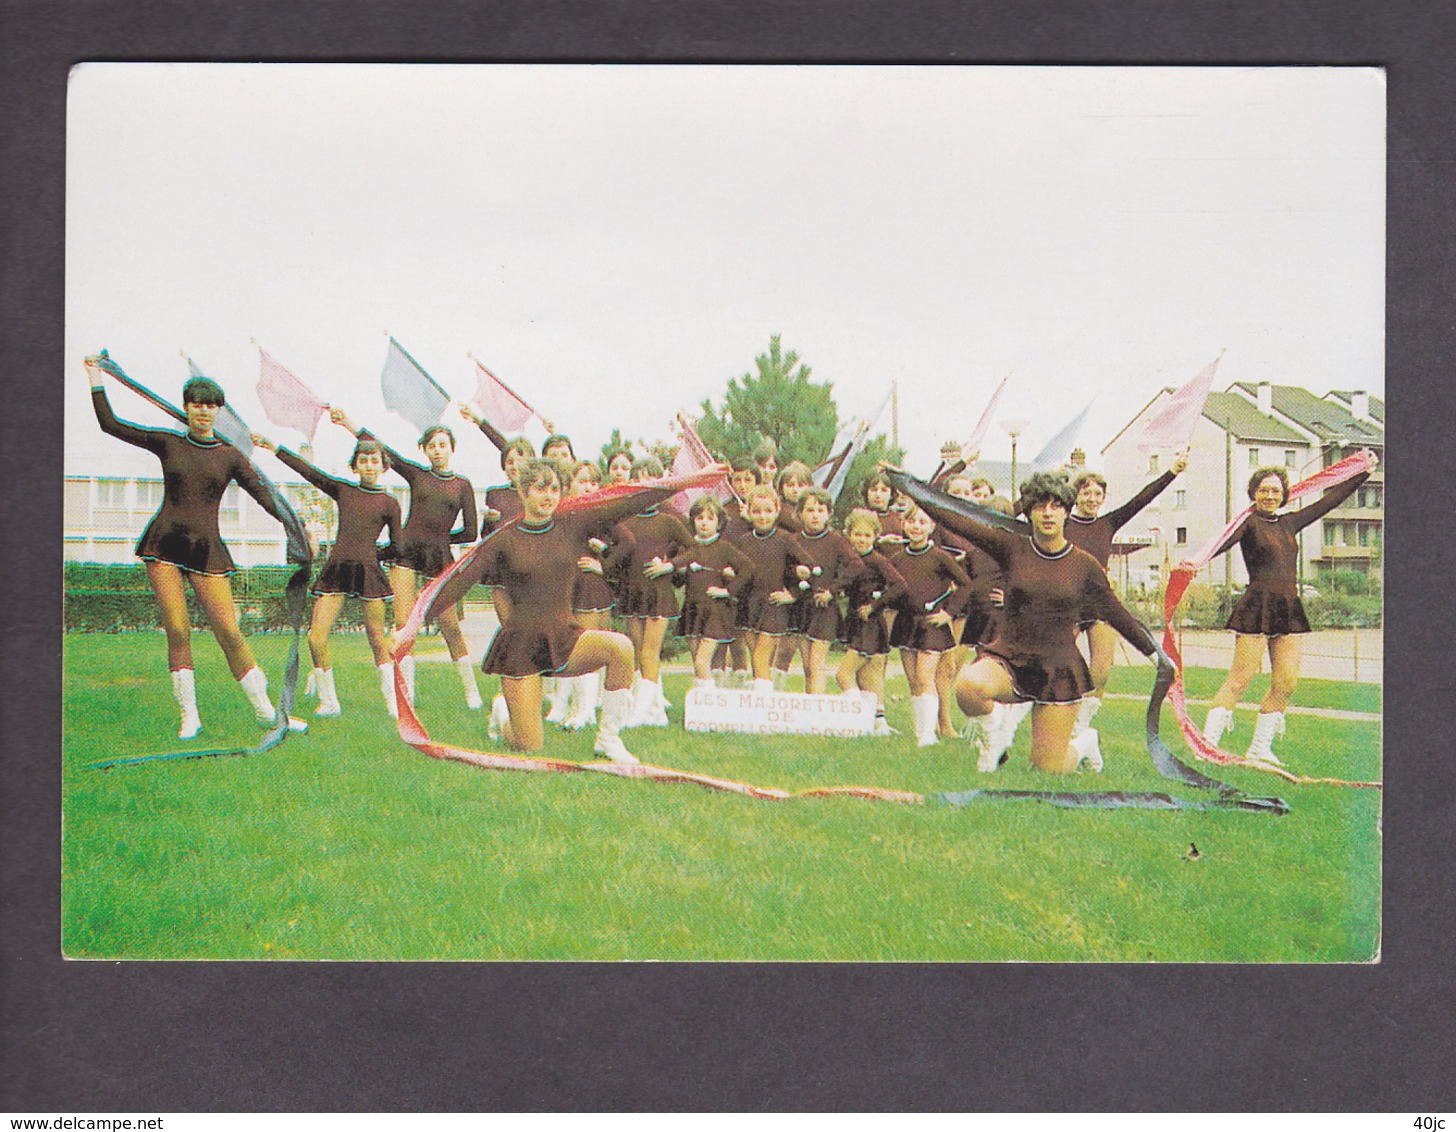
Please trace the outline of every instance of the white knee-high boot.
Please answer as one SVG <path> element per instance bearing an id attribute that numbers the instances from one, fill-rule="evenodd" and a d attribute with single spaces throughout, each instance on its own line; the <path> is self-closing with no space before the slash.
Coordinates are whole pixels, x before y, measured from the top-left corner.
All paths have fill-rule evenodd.
<path id="1" fill-rule="evenodd" d="M 598 728 L 594 748 L 594 754 L 603 755 L 612 761 L 622 763 L 638 763 L 638 759 L 627 750 L 620 739 L 620 730 L 626 723 L 631 707 L 631 693 L 628 688 L 608 689 L 603 694 L 601 722 Z"/>
<path id="2" fill-rule="evenodd" d="M 335 717 L 341 715 L 341 705 L 337 697 L 333 669 L 314 669 L 312 675 L 318 698 L 318 706 L 314 714 L 323 717 Z"/>
<path id="3" fill-rule="evenodd" d="M 932 691 L 912 697 L 912 709 L 915 725 L 915 733 L 918 747 L 934 746 L 938 741 L 936 731 L 938 712 L 938 696 Z"/>
<path id="4" fill-rule="evenodd" d="M 1012 706 L 996 702 L 989 713 L 979 719 L 985 735 L 985 742 L 979 745 L 977 768 L 981 773 L 993 773 L 999 768 L 1014 738 L 1015 726 L 1010 720 Z"/>
<path id="5" fill-rule="evenodd" d="M 180 711 L 179 739 L 188 740 L 194 738 L 200 733 L 201 725 L 195 698 L 195 672 L 190 667 L 171 671 L 171 678 L 174 695 Z"/>
<path id="6" fill-rule="evenodd" d="M 266 674 L 256 665 L 243 674 L 238 681 L 254 711 L 258 724 L 271 725 L 275 721 L 277 714 L 276 710 L 268 695 Z"/>
<path id="7" fill-rule="evenodd" d="M 387 712 L 391 718 L 398 718 L 393 662 L 386 662 L 377 666 L 380 679 L 380 685 Z"/>
<path id="8" fill-rule="evenodd" d="M 1261 713 L 1257 717 L 1253 738 L 1246 755 L 1247 759 L 1264 762 L 1276 766 L 1283 766 L 1282 761 L 1272 752 L 1272 741 L 1277 734 L 1282 734 L 1284 729 L 1284 712 Z"/>
<path id="9" fill-rule="evenodd" d="M 1089 730 L 1092 720 L 1102 705 L 1101 698 L 1089 694 L 1079 701 L 1077 718 L 1075 722 L 1072 734 L 1074 738 L 1079 736 Z"/>
<path id="10" fill-rule="evenodd" d="M 580 730 L 595 723 L 598 700 L 602 683 L 602 670 L 597 670 L 576 678 L 576 695 L 573 708 L 563 724 L 564 728 L 570 730 Z"/>
<path id="11" fill-rule="evenodd" d="M 1210 707 L 1202 732 L 1205 738 L 1216 747 L 1232 721 L 1233 715 L 1232 709 L 1219 706 Z"/>
<path id="12" fill-rule="evenodd" d="M 453 662 L 463 688 L 468 710 L 481 710 L 483 702 L 476 680 L 474 667 L 471 658 L 467 655 L 459 658 Z"/>

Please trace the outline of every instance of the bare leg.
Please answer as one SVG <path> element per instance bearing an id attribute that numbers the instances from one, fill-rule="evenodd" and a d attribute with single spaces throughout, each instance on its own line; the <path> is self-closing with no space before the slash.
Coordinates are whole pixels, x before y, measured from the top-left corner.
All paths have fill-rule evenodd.
<path id="1" fill-rule="evenodd" d="M 1089 626 L 1087 630 L 1089 657 L 1089 671 L 1094 685 L 1092 694 L 1100 698 L 1108 682 L 1113 664 L 1117 638 L 1116 630 L 1106 623 L 1096 622 Z"/>
<path id="2" fill-rule="evenodd" d="M 504 736 L 508 745 L 518 750 L 539 751 L 543 745 L 543 727 L 541 709 L 542 677 L 538 674 L 521 677 L 501 677 L 502 692 L 506 702 L 509 718 L 504 727 Z"/>
<path id="3" fill-rule="evenodd" d="M 1243 693 L 1259 670 L 1265 646 L 1265 637 L 1248 634 L 1237 634 L 1235 640 L 1234 655 L 1228 675 L 1213 699 L 1213 706 L 1234 709 Z"/>
<path id="4" fill-rule="evenodd" d="M 229 577 L 190 573 L 189 578 L 214 634 L 226 657 L 233 676 L 239 678 L 256 666 L 256 661 L 240 629 Z"/>
<path id="5" fill-rule="evenodd" d="M 638 671 L 641 671 L 641 660 L 642 646 L 646 623 L 646 618 L 630 617 L 625 620 L 625 630 L 633 649 Z"/>
<path id="6" fill-rule="evenodd" d="M 693 648 L 694 676 L 698 681 L 712 681 L 712 666 L 721 643 L 716 641 L 704 638 L 698 638 L 695 642 Z"/>
<path id="7" fill-rule="evenodd" d="M 403 629 L 413 609 L 416 600 L 418 583 L 416 573 L 413 569 L 395 564 L 388 573 L 388 578 L 394 597 L 394 621 L 397 629 Z"/>
<path id="8" fill-rule="evenodd" d="M 884 705 L 885 678 L 888 661 L 888 654 L 882 654 L 866 658 L 857 675 L 858 682 L 861 689 L 874 692 L 879 699 L 880 705 Z"/>
<path id="9" fill-rule="evenodd" d="M 940 654 L 934 676 L 934 683 L 938 701 L 937 733 L 945 737 L 958 737 L 951 715 L 950 706 L 953 698 L 956 677 L 964 662 L 965 649 L 958 645 Z"/>
<path id="10" fill-rule="evenodd" d="M 823 694 L 826 690 L 826 674 L 825 669 L 830 643 L 826 640 L 806 639 L 807 650 L 806 691 L 811 694 Z"/>
<path id="11" fill-rule="evenodd" d="M 452 661 L 457 661 L 468 655 L 468 646 L 460 626 L 459 616 L 454 605 L 450 604 L 441 610 L 436 618 L 441 637 L 446 644 Z"/>
<path id="12" fill-rule="evenodd" d="M 774 655 L 778 638 L 766 633 L 755 632 L 749 633 L 753 678 L 765 680 L 771 679 L 771 662 Z"/>
<path id="13" fill-rule="evenodd" d="M 316 597 L 308 637 L 309 649 L 315 668 L 328 669 L 332 667 L 329 643 L 329 636 L 342 610 L 347 595 L 330 593 Z M 376 664 L 385 662 L 376 657 Z"/>
<path id="14" fill-rule="evenodd" d="M 1297 682 L 1300 667 L 1302 643 L 1300 635 L 1290 634 L 1268 639 L 1268 648 L 1271 664 L 1271 686 L 1260 706 L 1259 713 L 1282 713 L 1287 708 Z"/>
<path id="15" fill-rule="evenodd" d="M 1077 717 L 1077 704 L 1038 704 L 1032 708 L 1032 762 L 1036 768 L 1047 773 L 1062 774 L 1071 773 L 1076 767 L 1079 757 L 1070 747 L 1071 733 Z"/>
<path id="16" fill-rule="evenodd" d="M 1015 701 L 1016 697 L 1010 674 L 1004 664 L 994 658 L 982 657 L 961 671 L 956 688 L 958 704 L 964 714 L 970 719 L 988 715 L 996 702 L 1010 703 Z"/>
<path id="17" fill-rule="evenodd" d="M 157 601 L 167 642 L 169 670 L 193 669 L 190 616 L 187 608 L 183 572 L 173 564 L 150 561 L 146 563 L 148 579 Z"/>
<path id="18" fill-rule="evenodd" d="M 643 622 L 642 635 L 639 649 L 638 666 L 645 681 L 657 682 L 660 678 L 660 653 L 668 622 L 666 617 L 651 617 Z"/>
<path id="19" fill-rule="evenodd" d="M 865 657 L 861 654 L 852 650 L 846 650 L 836 675 L 836 679 L 841 692 L 846 692 L 861 686 L 857 682 L 859 674 L 866 661 Z"/>
<path id="20" fill-rule="evenodd" d="M 376 667 L 390 660 L 393 646 L 392 637 L 386 626 L 386 612 L 384 599 L 362 599 L 362 606 L 366 635 L 370 645 Z"/>

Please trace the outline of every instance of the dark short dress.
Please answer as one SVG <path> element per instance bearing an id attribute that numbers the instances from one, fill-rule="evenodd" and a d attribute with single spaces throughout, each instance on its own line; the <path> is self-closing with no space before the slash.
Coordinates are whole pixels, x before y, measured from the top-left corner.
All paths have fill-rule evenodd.
<path id="1" fill-rule="evenodd" d="M 604 574 L 580 569 L 573 585 L 572 610 L 578 613 L 599 613 L 612 611 L 617 602 L 617 590 L 606 575 L 614 565 L 610 552 L 614 550 L 630 559 L 630 547 L 636 542 L 621 522 L 603 525 L 599 521 L 591 535 L 608 543 L 608 550 L 596 554 L 590 549 L 586 552 L 603 563 Z"/>
<path id="2" fill-rule="evenodd" d="M 891 650 L 889 625 L 886 608 L 891 608 L 904 591 L 905 581 L 886 556 L 873 549 L 861 557 L 863 569 L 846 587 L 847 610 L 841 629 L 841 639 L 846 649 L 867 656 L 887 655 Z M 864 605 L 872 605 L 883 597 L 886 601 L 867 618 L 860 617 L 860 611 Z"/>
<path id="3" fill-rule="evenodd" d="M 383 488 L 369 488 L 330 476 L 288 450 L 280 447 L 276 453 L 279 459 L 336 502 L 338 513 L 337 534 L 328 559 L 309 591 L 315 596 L 339 594 L 371 600 L 385 599 L 393 594 L 380 564 L 376 545 L 379 532 L 387 529 L 391 543 L 398 543 L 401 526 L 398 502 Z"/>
<path id="4" fill-rule="evenodd" d="M 725 537 L 717 535 L 707 542 L 694 540 L 695 545 L 677 556 L 673 561 L 675 576 L 684 588 L 684 599 L 675 635 L 685 638 L 698 638 L 721 642 L 731 641 L 738 635 L 735 625 L 737 597 L 749 584 L 753 571 L 753 563 Z M 721 586 L 729 592 L 727 597 L 709 596 L 706 591 L 712 586 Z M 725 579 L 724 570 L 731 567 L 733 577 Z"/>
<path id="5" fill-rule="evenodd" d="M 1240 634 L 1273 637 L 1310 632 L 1310 626 L 1298 592 L 1298 532 L 1344 502 L 1369 477 L 1366 472 L 1324 493 L 1318 502 L 1294 512 L 1268 517 L 1255 512 L 1248 515 L 1217 551 L 1221 554 L 1238 544 L 1250 581 L 1231 611 L 1226 627 Z"/>
<path id="6" fill-rule="evenodd" d="M 810 566 L 811 578 L 799 584 L 803 596 L 798 604 L 806 609 L 799 631 L 812 640 L 828 642 L 838 639 L 841 630 L 842 618 L 839 602 L 847 587 L 864 569 L 861 559 L 847 539 L 839 532 L 827 529 L 815 535 L 802 530 L 797 536 L 801 553 Z M 831 595 L 828 605 L 820 606 L 813 598 L 822 591 Z"/>
<path id="7" fill-rule="evenodd" d="M 629 618 L 670 618 L 678 616 L 678 606 L 671 573 L 655 578 L 647 578 L 643 568 L 655 558 L 668 562 L 694 545 L 693 537 L 679 517 L 670 512 L 653 507 L 625 519 L 621 524 L 632 537 L 631 553 L 617 555 L 623 559 L 624 581 L 618 608 L 619 615 Z"/>
<path id="8" fill-rule="evenodd" d="M 409 513 L 396 552 L 396 564 L 412 570 L 426 578 L 435 578 L 454 563 L 451 546 L 475 542 L 477 517 L 473 486 L 466 477 L 453 473 L 441 475 L 431 468 L 406 459 L 386 445 L 393 470 L 406 480 L 410 489 Z M 374 438 L 367 430 L 360 430 L 359 438 Z M 461 518 L 461 526 L 455 527 L 456 517 Z"/>
<path id="9" fill-rule="evenodd" d="M 894 598 L 893 603 L 883 596 L 875 603 L 881 608 L 895 608 L 896 614 L 890 637 L 890 646 L 913 651 L 943 652 L 955 645 L 951 626 L 929 623 L 928 616 L 946 609 L 958 588 L 970 586 L 970 578 L 950 554 L 942 548 L 931 543 L 919 550 L 912 550 L 907 544 L 889 556 L 889 561 L 905 580 L 904 592 Z"/>
<path id="10" fill-rule="evenodd" d="M 169 430 L 144 428 L 115 418 L 104 389 L 93 389 L 92 402 L 100 427 L 109 435 L 154 453 L 162 464 L 164 495 L 162 506 L 148 524 L 135 547 L 135 554 L 143 560 L 165 562 L 194 574 L 230 576 L 237 568 L 219 534 L 219 504 L 229 484 L 235 481 L 274 518 L 284 521 L 262 477 L 243 454 L 222 439 L 204 441 Z"/>
<path id="11" fill-rule="evenodd" d="M 737 547 L 752 563 L 753 573 L 749 584 L 741 591 L 738 614 L 738 628 L 777 637 L 793 633 L 790 611 L 794 605 L 780 605 L 768 601 L 769 594 L 782 589 L 798 595 L 795 567 L 807 564 L 798 545 L 788 532 L 776 527 L 764 534 L 752 530 L 737 542 Z"/>

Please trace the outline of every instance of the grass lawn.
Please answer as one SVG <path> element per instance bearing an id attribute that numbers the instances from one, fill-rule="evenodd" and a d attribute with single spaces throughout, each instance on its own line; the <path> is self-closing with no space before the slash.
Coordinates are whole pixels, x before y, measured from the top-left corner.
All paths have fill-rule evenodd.
<path id="1" fill-rule="evenodd" d="M 1369 961 L 1380 947 L 1380 792 L 1331 786 L 1294 786 L 1257 771 L 1202 767 L 1252 793 L 1282 795 L 1293 807 L 1286 817 L 1234 812 L 1070 811 L 1031 802 L 906 806 L 836 797 L 764 802 L 689 786 L 618 780 L 605 775 L 496 773 L 424 757 L 402 743 L 385 713 L 363 637 L 335 637 L 337 684 L 346 712 L 264 754 L 88 771 L 85 764 L 118 755 L 255 742 L 259 732 L 210 635 L 195 635 L 202 737 L 179 744 L 161 633 L 66 636 L 62 938 L 68 957 L 104 959 L 718 960 Z M 1145 703 L 1113 698 L 1097 717 L 1107 772 L 1051 780 L 1029 769 L 1026 728 L 1000 774 L 979 775 L 961 743 L 914 749 L 903 677 L 890 684 L 893 738 L 848 740 L 689 735 L 678 726 L 626 731 L 627 744 L 643 761 L 793 790 L 827 784 L 864 784 L 927 792 L 985 787 L 1155 790 L 1197 798 L 1153 772 L 1140 740 Z M 1280 752 L 1298 772 L 1351 779 L 1380 778 L 1380 725 L 1291 714 Z M 424 661 L 417 667 L 422 718 L 436 739 L 487 750 L 483 714 L 465 712 L 454 670 Z M 1379 687 L 1305 680 L 1295 704 L 1379 711 Z M 591 738 L 548 729 L 547 755 L 587 759 Z M 252 642 L 276 686 L 288 639 L 264 635 Z M 1152 667 L 1115 671 L 1111 691 L 1147 693 Z M 1222 674 L 1190 671 L 1190 698 L 1208 698 Z M 666 682 L 678 722 L 686 676 Z M 1246 743 L 1253 717 L 1241 712 L 1232 744 Z M 1167 709 L 1163 735 L 1189 761 Z M 437 638 L 423 639 L 420 654 L 441 649 Z M 488 702 L 496 681 L 480 678 Z"/>

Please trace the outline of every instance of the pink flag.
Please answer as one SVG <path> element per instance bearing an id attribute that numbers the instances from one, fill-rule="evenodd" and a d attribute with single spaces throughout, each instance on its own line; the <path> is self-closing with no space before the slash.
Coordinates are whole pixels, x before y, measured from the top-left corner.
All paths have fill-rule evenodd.
<path id="1" fill-rule="evenodd" d="M 978 452 L 1005 387 L 1009 378 L 1004 378 L 993 395 L 976 426 L 971 438 L 962 446 L 965 451 Z"/>
<path id="2" fill-rule="evenodd" d="M 482 416 L 504 435 L 518 433 L 535 413 L 533 409 L 482 365 L 477 359 L 473 359 L 477 368 L 477 390 L 472 402 L 479 408 Z"/>
<path id="3" fill-rule="evenodd" d="M 694 475 L 714 462 L 712 455 L 691 424 L 680 416 L 680 444 L 668 474 L 673 477 Z M 695 500 L 705 494 L 710 494 L 721 502 L 726 501 L 732 490 L 721 480 L 712 487 L 706 488 L 702 487 L 688 488 L 674 496 L 666 503 L 668 508 L 685 515 Z"/>
<path id="4" fill-rule="evenodd" d="M 1172 394 L 1157 415 L 1147 423 L 1137 446 L 1142 452 L 1157 448 L 1181 449 L 1189 444 L 1211 388 L 1215 372 L 1221 358 L 1221 354 L 1191 380 Z"/>
<path id="5" fill-rule="evenodd" d="M 293 429 L 312 441 L 319 421 L 326 409 L 326 404 L 294 375 L 259 346 L 260 362 L 260 374 L 257 386 L 258 397 L 268 419 L 278 426 Z"/>

